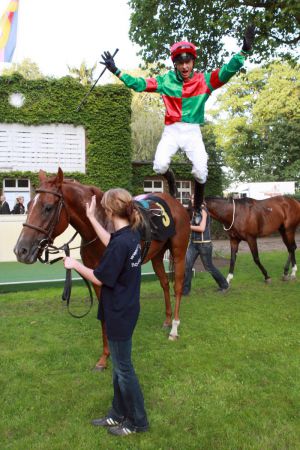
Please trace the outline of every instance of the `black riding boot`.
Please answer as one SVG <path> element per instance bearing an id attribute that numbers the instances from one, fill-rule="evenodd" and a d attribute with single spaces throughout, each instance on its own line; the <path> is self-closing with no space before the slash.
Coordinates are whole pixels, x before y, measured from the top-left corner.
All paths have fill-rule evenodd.
<path id="1" fill-rule="evenodd" d="M 204 200 L 204 195 L 205 187 L 206 183 L 199 183 L 196 179 L 195 181 L 194 200 L 194 209 L 195 211 L 199 211 L 202 204 L 203 204 Z"/>
<path id="2" fill-rule="evenodd" d="M 201 206 L 203 203 L 204 199 L 205 183 L 202 184 L 195 180 L 194 201 L 193 210 L 194 208 L 192 223 L 194 225 L 199 225 L 202 217 L 200 210 Z"/>
<path id="3" fill-rule="evenodd" d="M 176 182 L 174 172 L 170 169 L 168 169 L 163 175 L 167 181 L 168 183 L 169 191 L 170 195 L 176 198 L 178 193 L 177 194 Z"/>

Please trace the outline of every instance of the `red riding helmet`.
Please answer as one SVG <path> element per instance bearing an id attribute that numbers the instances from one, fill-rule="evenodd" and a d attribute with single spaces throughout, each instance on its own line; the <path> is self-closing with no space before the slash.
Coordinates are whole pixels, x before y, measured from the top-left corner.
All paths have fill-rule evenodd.
<path id="1" fill-rule="evenodd" d="M 191 54 L 194 60 L 197 56 L 196 50 L 196 46 L 193 43 L 185 41 L 181 41 L 174 44 L 172 46 L 170 50 L 171 54 L 171 58 L 174 63 L 179 56 L 183 59 L 187 59 L 186 58 L 191 56 Z"/>

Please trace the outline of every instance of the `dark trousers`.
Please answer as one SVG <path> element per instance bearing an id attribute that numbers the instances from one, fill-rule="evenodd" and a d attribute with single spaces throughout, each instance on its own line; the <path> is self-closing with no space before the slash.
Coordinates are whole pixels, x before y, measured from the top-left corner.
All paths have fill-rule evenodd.
<path id="1" fill-rule="evenodd" d="M 109 347 L 111 355 L 113 367 L 113 383 L 114 393 L 111 411 L 108 415 L 117 420 L 125 419 L 127 426 L 137 430 L 148 429 L 148 422 L 146 412 L 144 406 L 144 399 L 131 359 L 132 339 L 131 339 L 124 341 L 115 341 L 109 340 Z"/>
<path id="2" fill-rule="evenodd" d="M 228 286 L 228 282 L 219 270 L 213 265 L 212 258 L 212 243 L 208 243 L 198 244 L 190 242 L 187 252 L 186 257 L 186 262 L 185 275 L 183 289 L 183 295 L 186 295 L 190 292 L 193 273 L 192 270 L 196 260 L 199 255 L 205 270 L 210 273 L 215 280 L 218 285 L 221 289 L 226 289 Z"/>

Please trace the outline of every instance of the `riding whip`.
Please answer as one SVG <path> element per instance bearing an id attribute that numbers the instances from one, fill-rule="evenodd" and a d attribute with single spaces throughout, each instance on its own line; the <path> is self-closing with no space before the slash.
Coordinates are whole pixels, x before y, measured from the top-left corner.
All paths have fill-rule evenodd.
<path id="1" fill-rule="evenodd" d="M 76 112 L 79 112 L 81 108 L 81 107 L 95 87 L 99 80 L 102 76 L 106 70 L 107 69 L 105 66 L 104 68 L 97 79 L 94 83 L 90 90 L 88 91 L 80 103 L 76 110 Z M 119 51 L 118 47 L 113 54 L 112 56 L 114 59 L 114 57 L 117 53 Z"/>

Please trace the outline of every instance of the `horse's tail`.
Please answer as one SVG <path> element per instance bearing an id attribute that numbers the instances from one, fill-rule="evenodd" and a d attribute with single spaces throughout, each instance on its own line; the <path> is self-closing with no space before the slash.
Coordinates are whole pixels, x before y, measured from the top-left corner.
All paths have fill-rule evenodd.
<path id="1" fill-rule="evenodd" d="M 168 277 L 170 281 L 174 282 L 175 278 L 174 265 L 175 267 L 174 263 L 174 259 L 173 256 L 170 251 L 169 258 L 169 272 Z"/>

